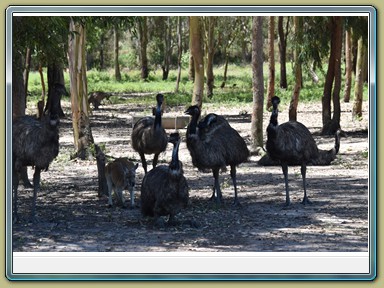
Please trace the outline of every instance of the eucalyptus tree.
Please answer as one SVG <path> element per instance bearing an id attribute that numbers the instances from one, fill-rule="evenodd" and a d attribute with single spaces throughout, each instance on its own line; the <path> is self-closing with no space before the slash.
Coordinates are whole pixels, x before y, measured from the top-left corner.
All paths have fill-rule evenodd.
<path id="1" fill-rule="evenodd" d="M 289 121 L 297 121 L 297 108 L 299 100 L 300 91 L 302 87 L 302 60 L 300 56 L 303 43 L 303 18 L 299 16 L 293 16 L 294 28 L 295 41 L 294 50 L 294 62 L 295 60 L 294 68 L 295 82 L 293 91 L 289 108 Z"/>
<path id="2" fill-rule="evenodd" d="M 266 108 L 268 109 L 272 107 L 272 103 L 271 100 L 274 95 L 275 97 L 275 59 L 274 54 L 275 54 L 274 50 L 275 34 L 275 17 L 273 16 L 269 16 L 268 19 L 268 27 L 269 25 L 268 34 L 268 75 L 267 96 L 267 103 Z"/>
<path id="3" fill-rule="evenodd" d="M 280 74 L 280 87 L 286 89 L 287 87 L 286 61 L 287 40 L 289 31 L 289 26 L 291 17 L 287 16 L 279 16 L 278 19 L 278 30 L 279 40 L 278 44 L 279 50 Z M 284 27 L 284 21 L 285 23 L 285 30 Z"/>
<path id="4" fill-rule="evenodd" d="M 12 67 L 13 113 L 14 116 L 25 115 L 26 98 L 28 86 L 27 80 L 28 80 L 27 71 L 25 71 L 25 65 L 26 51 L 30 50 L 30 54 L 34 61 L 48 66 L 56 63 L 62 66 L 65 61 L 66 38 L 68 34 L 68 30 L 67 25 L 68 21 L 68 17 L 50 17 L 38 16 L 29 17 L 13 16 L 12 63 Z M 50 110 L 48 105 L 52 88 L 54 84 L 48 74 L 48 100 L 46 109 Z M 61 80 L 60 84 L 64 84 L 62 77 Z M 23 78 L 23 71 L 25 73 Z"/>
<path id="5" fill-rule="evenodd" d="M 194 84 L 192 100 L 192 105 L 197 105 L 201 108 L 202 104 L 204 89 L 204 61 L 203 32 L 202 21 L 201 16 L 189 16 L 190 38 L 190 48 L 191 54 L 193 58 L 194 74 Z"/>
<path id="6" fill-rule="evenodd" d="M 252 72 L 253 102 L 253 106 L 251 124 L 252 147 L 254 151 L 257 147 L 263 147 L 263 114 L 264 92 L 263 61 L 264 63 L 263 52 L 263 16 L 253 16 L 252 19 Z"/>
<path id="7" fill-rule="evenodd" d="M 340 16 L 331 16 L 329 19 L 329 25 L 328 25 L 331 36 L 331 45 L 327 72 L 324 86 L 324 90 L 322 100 L 322 119 L 323 121 L 322 134 L 335 134 L 338 129 L 340 129 L 340 122 L 341 112 L 340 101 L 341 79 L 341 63 L 342 41 L 342 28 L 343 18 Z M 333 114 L 331 118 L 331 98 L 333 105 Z"/>

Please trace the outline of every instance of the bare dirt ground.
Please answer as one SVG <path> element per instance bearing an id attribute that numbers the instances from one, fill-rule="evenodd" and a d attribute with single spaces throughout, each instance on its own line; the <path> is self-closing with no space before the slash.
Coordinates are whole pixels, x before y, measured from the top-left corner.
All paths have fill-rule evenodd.
<path id="1" fill-rule="evenodd" d="M 368 155 L 368 104 L 364 102 L 364 113 L 362 121 L 353 121 L 351 115 L 352 104 L 342 103 L 341 126 L 347 137 L 342 137 L 339 155 L 331 166 L 310 166 L 307 170 L 307 192 L 313 203 L 309 205 L 301 205 L 303 194 L 300 167 L 289 167 L 289 180 L 292 206 L 284 207 L 285 198 L 284 183 L 281 167 L 263 167 L 256 164 L 261 156 L 251 156 L 248 162 L 239 166 L 237 174 L 241 208 L 232 208 L 233 188 L 229 171 L 221 173 L 220 178 L 225 203 L 224 207 L 218 208 L 210 203 L 213 181 L 212 173 L 201 173 L 193 166 L 184 141 L 180 148 L 180 156 L 190 188 L 190 206 L 178 215 L 178 219 L 193 219 L 201 225 L 197 228 L 182 226 L 159 228 L 153 227 L 151 219 L 142 217 L 139 209 L 107 208 L 107 197 L 97 198 L 98 185 L 96 160 L 68 160 L 73 150 L 72 126 L 69 116 L 61 121 L 60 138 L 60 153 L 51 165 L 48 172 L 42 173 L 41 191 L 37 200 L 37 214 L 40 222 L 33 224 L 28 221 L 33 191 L 20 186 L 19 211 L 21 222 L 13 225 L 13 251 L 37 251 L 42 252 L 77 251 L 88 252 L 185 251 L 226 252 L 251 251 L 255 252 L 276 251 L 312 252 L 321 251 L 345 252 L 354 251 L 368 251 L 368 178 L 369 174 Z M 121 105 L 105 105 L 92 114 L 92 131 L 96 143 L 106 143 L 107 154 L 116 157 L 128 157 L 140 163 L 139 156 L 131 147 L 132 115 L 149 111 L 148 107 Z M 334 138 L 318 136 L 321 125 L 321 104 L 299 104 L 298 120 L 309 128 L 320 148 L 329 150 L 334 144 Z M 251 106 L 236 107 L 226 106 L 219 108 L 206 104 L 203 110 L 224 115 L 235 129 L 250 143 L 250 122 Z M 136 203 L 140 204 L 140 186 L 144 174 L 141 164 L 137 171 Z M 171 158 L 171 144 L 160 157 L 160 164 L 166 164 Z M 279 117 L 280 124 L 287 121 L 287 107 L 281 106 Z M 182 114 L 186 107 L 173 107 L 169 113 Z M 265 129 L 269 120 L 269 113 L 265 113 Z M 29 167 L 29 176 L 32 180 L 33 171 Z M 66 114 L 70 115 L 69 107 L 64 107 Z M 186 130 L 181 128 L 180 133 L 184 136 Z"/>

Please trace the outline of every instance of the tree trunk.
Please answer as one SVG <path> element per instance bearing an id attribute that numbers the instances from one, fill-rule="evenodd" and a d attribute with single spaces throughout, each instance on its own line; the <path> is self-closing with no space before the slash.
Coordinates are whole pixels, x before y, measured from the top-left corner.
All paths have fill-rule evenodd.
<path id="1" fill-rule="evenodd" d="M 220 87 L 223 88 L 225 87 L 227 79 L 227 74 L 229 58 L 229 53 L 227 51 L 226 46 L 224 49 L 225 59 L 225 61 L 223 77 L 223 81 Z"/>
<path id="2" fill-rule="evenodd" d="M 12 67 L 12 100 L 13 118 L 25 115 L 26 101 L 26 95 L 24 82 L 23 75 L 23 70 L 24 64 L 22 55 L 18 51 L 13 51 L 12 56 L 13 56 Z"/>
<path id="3" fill-rule="evenodd" d="M 263 33 L 262 29 L 263 23 L 263 16 L 258 16 L 256 17 L 252 17 L 253 24 L 252 33 L 252 64 L 253 86 L 253 105 L 251 125 L 252 145 L 252 150 L 255 150 L 259 147 L 263 147 L 263 114 L 264 92 L 263 65 Z"/>
<path id="4" fill-rule="evenodd" d="M 55 83 L 58 83 L 63 85 L 64 87 L 64 79 L 63 66 L 61 63 L 57 63 L 51 62 L 53 63 L 48 64 L 47 72 L 48 92 L 47 102 L 44 111 L 44 113 L 51 112 L 52 110 L 56 111 L 53 113 L 58 113 L 59 117 L 61 118 L 65 117 L 65 115 L 61 106 L 61 98 L 59 99 L 53 99 L 53 98 L 58 96 L 55 92 L 54 87 Z M 57 107 L 53 107 L 53 105 L 56 106 L 57 104 Z"/>
<path id="5" fill-rule="evenodd" d="M 331 48 L 325 85 L 324 86 L 324 92 L 322 100 L 323 116 L 322 114 L 323 122 L 322 135 L 334 135 L 340 127 L 340 116 L 341 112 L 340 105 L 341 76 L 341 60 L 342 38 L 342 16 L 332 16 L 330 19 L 331 43 Z M 331 119 L 331 97 L 334 107 L 333 116 Z M 332 86 L 333 88 L 333 94 L 332 91 Z"/>
<path id="6" fill-rule="evenodd" d="M 300 43 L 302 43 L 302 17 L 298 16 L 294 16 L 293 20 L 294 22 L 294 26 L 296 41 L 299 45 L 295 45 L 294 56 L 295 65 L 294 66 L 295 80 L 295 84 L 290 104 L 289 109 L 289 121 L 297 121 L 297 109 L 302 81 L 302 67 L 301 62 L 299 58 L 301 51 L 301 47 Z"/>
<path id="7" fill-rule="evenodd" d="M 147 52 L 148 39 L 147 26 L 147 17 L 140 17 L 139 24 L 139 29 L 140 47 L 140 51 L 141 71 L 141 78 L 145 80 L 147 80 L 147 79 L 149 75 L 148 63 Z"/>
<path id="8" fill-rule="evenodd" d="M 275 66 L 274 49 L 275 27 L 275 17 L 270 15 L 269 20 L 268 41 L 268 75 L 267 96 L 267 104 L 266 106 L 267 110 L 271 108 L 272 104 L 271 100 L 272 98 L 275 94 Z"/>
<path id="9" fill-rule="evenodd" d="M 71 101 L 74 144 L 77 157 L 84 159 L 88 158 L 90 155 L 90 145 L 94 143 L 90 125 L 89 117 L 90 109 L 87 97 L 87 85 L 85 56 L 86 52 L 85 48 L 85 29 L 83 25 L 75 21 L 71 18 L 70 25 L 70 30 L 76 33 L 70 33 L 68 47 L 68 57 L 70 81 Z"/>
<path id="10" fill-rule="evenodd" d="M 105 44 L 104 46 L 105 40 L 105 36 L 103 32 L 100 37 L 100 47 L 99 54 L 100 68 L 101 72 L 103 70 L 105 70 L 104 52 Z"/>
<path id="11" fill-rule="evenodd" d="M 118 26 L 115 24 L 113 28 L 114 36 L 114 58 L 115 76 L 115 80 L 117 81 L 121 81 L 121 75 L 119 63 L 119 33 Z"/>
<path id="12" fill-rule="evenodd" d="M 214 29 L 216 25 L 216 21 L 217 17 L 212 16 L 208 16 L 207 19 L 208 24 L 207 39 L 207 60 L 206 75 L 207 79 L 206 81 L 207 91 L 207 95 L 210 99 L 213 95 L 214 79 L 213 66 L 213 62 L 215 50 L 214 31 Z"/>
<path id="13" fill-rule="evenodd" d="M 283 22 L 284 17 L 279 15 L 278 20 L 278 26 L 279 42 L 279 46 L 280 66 L 280 87 L 286 90 L 287 86 L 286 63 L 286 34 L 284 33 Z M 289 16 L 287 19 L 287 27 L 286 31 L 288 31 Z"/>
<path id="14" fill-rule="evenodd" d="M 203 37 L 201 21 L 201 17 L 197 16 L 190 16 L 190 36 L 191 52 L 194 62 L 194 84 L 192 100 L 192 105 L 197 105 L 201 108 L 202 104 L 204 88 L 204 63 L 203 56 L 204 58 L 203 43 Z"/>
<path id="15" fill-rule="evenodd" d="M 178 16 L 177 22 L 177 26 L 178 44 L 178 58 L 177 63 L 178 67 L 177 78 L 176 83 L 175 92 L 176 94 L 179 90 L 179 85 L 181 77 L 181 72 L 182 68 L 181 64 L 182 54 L 182 27 L 181 16 Z"/>
<path id="16" fill-rule="evenodd" d="M 346 30 L 345 41 L 345 59 L 346 63 L 345 70 L 345 79 L 344 98 L 344 102 L 348 103 L 350 100 L 351 89 L 352 75 L 352 61 L 351 40 L 351 30 L 350 28 Z"/>
<path id="17" fill-rule="evenodd" d="M 44 108 L 45 102 L 45 98 L 46 92 L 45 83 L 44 79 L 42 66 L 40 62 L 39 64 L 38 71 L 39 72 L 42 89 L 42 92 L 41 99 L 37 104 L 37 116 L 40 120 L 43 115 Z"/>
<path id="18" fill-rule="evenodd" d="M 354 118 L 361 118 L 362 116 L 362 108 L 363 92 L 364 76 L 363 72 L 364 72 L 363 66 L 364 66 L 364 53 L 365 48 L 361 37 L 358 41 L 357 55 L 356 68 L 356 74 L 354 90 L 354 102 L 353 107 L 352 114 Z"/>
<path id="19" fill-rule="evenodd" d="M 25 62 L 25 66 L 23 75 L 24 83 L 25 89 L 24 87 L 25 95 L 25 103 L 27 103 L 28 86 L 29 76 L 30 67 L 31 61 L 31 49 L 29 48 L 26 49 Z"/>
<path id="20" fill-rule="evenodd" d="M 163 73 L 162 80 L 167 80 L 168 78 L 170 67 L 172 52 L 172 45 L 171 47 L 172 36 L 171 17 L 167 16 L 166 19 L 165 27 L 166 27 L 164 35 L 164 45 L 165 43 L 164 59 L 163 63 L 162 68 Z"/>

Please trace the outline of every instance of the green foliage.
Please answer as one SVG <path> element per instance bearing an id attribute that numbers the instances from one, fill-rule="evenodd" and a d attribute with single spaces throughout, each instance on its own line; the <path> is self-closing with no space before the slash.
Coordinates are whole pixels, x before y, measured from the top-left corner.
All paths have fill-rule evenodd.
<path id="1" fill-rule="evenodd" d="M 153 95 L 160 92 L 165 93 L 167 100 L 167 105 L 190 105 L 193 88 L 193 84 L 188 78 L 188 73 L 187 69 L 182 69 L 181 79 L 178 94 L 174 93 L 177 71 L 171 69 L 168 80 L 162 80 L 162 73 L 152 71 L 147 82 L 141 79 L 139 70 L 133 70 L 122 73 L 122 81 L 115 81 L 113 71 L 98 71 L 93 69 L 87 72 L 88 88 L 88 92 L 97 91 L 111 92 L 118 95 L 110 97 L 111 102 L 115 104 L 120 103 L 136 103 L 135 102 L 151 105 L 153 104 Z M 221 66 L 214 68 L 215 84 L 214 94 L 212 98 L 205 97 L 203 102 L 210 103 L 224 103 L 234 105 L 240 105 L 244 103 L 251 103 L 253 99 L 252 86 L 252 75 L 251 66 L 247 65 L 235 65 L 231 64 L 228 68 L 227 82 L 225 88 L 220 88 L 223 78 L 223 74 L 224 68 Z M 300 102 L 317 102 L 321 101 L 324 87 L 325 76 L 319 73 L 320 83 L 313 83 L 309 75 L 303 74 L 303 87 L 300 92 Z M 293 93 L 294 79 L 291 66 L 287 64 L 287 75 L 288 89 L 283 89 L 279 87 L 279 74 L 276 75 L 275 85 L 275 94 L 280 97 L 284 105 L 290 102 Z M 37 102 L 41 96 L 41 90 L 40 75 L 36 72 L 31 72 L 29 79 L 29 101 L 33 101 Z M 142 97 L 124 97 L 124 94 L 131 93 L 143 93 Z M 363 92 L 364 100 L 368 100 L 368 87 L 365 83 Z M 267 80 L 268 72 L 266 63 L 264 69 L 264 79 Z M 68 73 L 64 73 L 66 85 L 69 89 Z M 279 67 L 276 63 L 276 71 L 279 71 Z M 343 91 L 340 91 L 341 99 Z"/>

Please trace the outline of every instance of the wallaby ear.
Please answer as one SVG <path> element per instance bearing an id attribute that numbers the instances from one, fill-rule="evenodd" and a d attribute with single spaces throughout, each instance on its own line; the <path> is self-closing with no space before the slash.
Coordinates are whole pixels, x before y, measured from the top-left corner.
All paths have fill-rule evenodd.
<path id="1" fill-rule="evenodd" d="M 140 163 L 136 163 L 135 167 L 134 165 L 134 170 L 136 170 L 138 168 L 139 164 Z"/>

